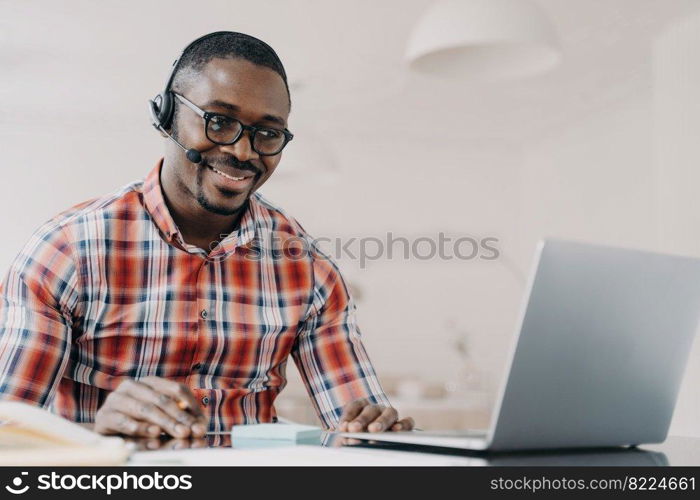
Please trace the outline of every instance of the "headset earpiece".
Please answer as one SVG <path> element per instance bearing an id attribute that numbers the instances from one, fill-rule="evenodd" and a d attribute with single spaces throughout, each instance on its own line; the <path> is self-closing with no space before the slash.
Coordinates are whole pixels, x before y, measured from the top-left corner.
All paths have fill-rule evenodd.
<path id="1" fill-rule="evenodd" d="M 163 101 L 162 100 L 160 93 L 152 99 L 148 99 L 148 106 L 151 124 L 164 138 L 166 135 L 162 128 L 161 121 L 160 111 L 160 107 L 159 103 Z"/>
<path id="2" fill-rule="evenodd" d="M 149 100 L 149 110 L 152 124 L 156 129 L 160 130 L 161 128 L 168 129 L 172 120 L 173 108 L 172 103 L 173 99 L 171 91 L 165 91 L 158 94 L 152 99 Z"/>
<path id="3" fill-rule="evenodd" d="M 158 101 L 158 110 L 159 108 L 158 117 L 161 125 L 165 130 L 170 128 L 174 112 L 174 101 L 172 92 L 168 89 L 155 96 Z"/>

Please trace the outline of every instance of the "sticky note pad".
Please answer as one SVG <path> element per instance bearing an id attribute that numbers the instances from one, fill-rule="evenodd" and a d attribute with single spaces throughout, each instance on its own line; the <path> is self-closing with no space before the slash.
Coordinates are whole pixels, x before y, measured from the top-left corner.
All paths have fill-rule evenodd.
<path id="1" fill-rule="evenodd" d="M 318 427 L 298 424 L 264 423 L 262 424 L 240 425 L 233 426 L 231 433 L 233 439 L 258 439 L 281 440 L 297 442 L 298 441 L 320 440 L 322 430 Z"/>

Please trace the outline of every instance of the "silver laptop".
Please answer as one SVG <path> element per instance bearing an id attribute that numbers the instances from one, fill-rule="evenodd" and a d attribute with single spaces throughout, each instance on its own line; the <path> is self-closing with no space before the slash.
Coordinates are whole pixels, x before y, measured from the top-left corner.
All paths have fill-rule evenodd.
<path id="1" fill-rule="evenodd" d="M 663 442 L 666 437 L 688 357 L 700 318 L 700 259 L 659 254 L 547 239 L 539 245 L 519 323 L 519 332 L 512 348 L 509 373 L 502 385 L 490 427 L 487 431 L 347 433 L 341 435 L 355 438 L 476 450 L 512 450 L 616 446 Z"/>

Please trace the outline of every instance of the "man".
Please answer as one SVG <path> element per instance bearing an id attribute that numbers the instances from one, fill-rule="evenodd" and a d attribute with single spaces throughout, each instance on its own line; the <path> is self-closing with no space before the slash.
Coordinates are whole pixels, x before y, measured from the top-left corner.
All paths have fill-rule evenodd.
<path id="1" fill-rule="evenodd" d="M 97 432 L 149 437 L 167 433 L 176 438 L 200 437 L 207 431 L 226 431 L 235 424 L 276 421 L 274 399 L 286 384 L 285 369 L 289 354 L 294 358 L 324 427 L 354 431 L 412 430 L 412 418 L 399 419 L 383 392 L 361 342 L 352 299 L 335 264 L 315 249 L 309 236 L 297 222 L 255 192 L 275 173 L 283 149 L 294 136 L 286 129 L 291 103 L 285 71 L 275 52 L 264 42 L 240 33 L 216 32 L 192 42 L 175 63 L 165 90 L 150 103 L 154 125 L 167 138 L 165 156 L 143 180 L 134 182 L 109 195 L 90 200 L 66 210 L 40 227 L 17 257 L 0 286 L 0 396 L 49 407 L 75 422 L 94 422 Z"/>

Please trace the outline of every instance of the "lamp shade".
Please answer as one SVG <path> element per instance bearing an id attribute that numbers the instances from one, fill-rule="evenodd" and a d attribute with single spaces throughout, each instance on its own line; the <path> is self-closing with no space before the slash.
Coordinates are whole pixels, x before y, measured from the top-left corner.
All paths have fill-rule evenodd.
<path id="1" fill-rule="evenodd" d="M 413 30 L 408 43 L 405 57 L 414 71 L 450 77 L 482 79 L 499 79 L 529 76 L 552 68 L 560 60 L 560 50 L 556 33 L 548 18 L 540 8 L 529 0 L 439 0 L 428 9 Z"/>

